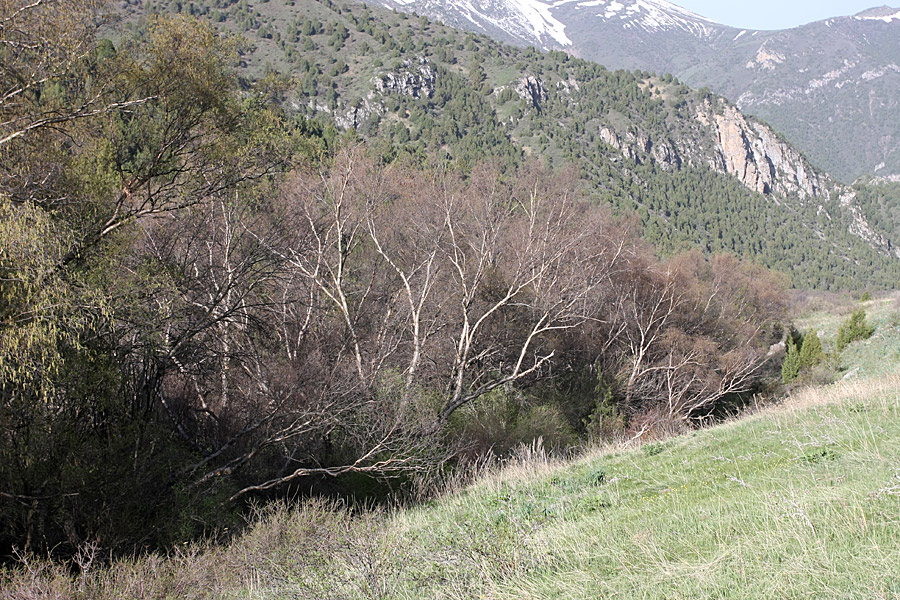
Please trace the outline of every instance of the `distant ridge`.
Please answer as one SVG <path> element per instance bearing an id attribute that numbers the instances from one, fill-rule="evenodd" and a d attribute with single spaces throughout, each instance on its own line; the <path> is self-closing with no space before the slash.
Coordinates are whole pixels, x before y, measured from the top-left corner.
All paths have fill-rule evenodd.
<path id="1" fill-rule="evenodd" d="M 882 5 L 884 6 L 871 8 L 858 13 L 854 16 L 858 18 L 876 20 L 882 20 L 889 21 L 900 18 L 900 9 L 891 7 L 886 5 Z"/>

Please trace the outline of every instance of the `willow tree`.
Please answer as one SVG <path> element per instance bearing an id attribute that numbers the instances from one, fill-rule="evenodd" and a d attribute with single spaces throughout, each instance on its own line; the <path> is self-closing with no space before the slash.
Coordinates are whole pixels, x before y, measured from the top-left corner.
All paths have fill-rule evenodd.
<path id="1" fill-rule="evenodd" d="M 159 363 L 151 349 L 161 316 L 148 301 L 159 284 L 156 274 L 127 259 L 140 246 L 143 229 L 152 222 L 235 193 L 245 182 L 265 183 L 269 172 L 279 167 L 284 146 L 277 115 L 238 96 L 234 72 L 235 44 L 198 22 L 182 18 L 152 20 L 140 35 L 122 38 L 117 47 L 96 37 L 104 19 L 100 2 L 40 0 L 0 2 L 0 323 L 0 515 L 0 545 L 52 546 L 62 542 L 78 543 L 90 532 L 127 528 L 129 501 L 137 512 L 143 509 L 132 501 L 171 457 L 159 449 L 175 449 L 155 417 L 158 401 L 155 391 Z M 147 493 L 148 512 L 155 503 Z M 161 489 L 174 486 L 171 476 Z"/>

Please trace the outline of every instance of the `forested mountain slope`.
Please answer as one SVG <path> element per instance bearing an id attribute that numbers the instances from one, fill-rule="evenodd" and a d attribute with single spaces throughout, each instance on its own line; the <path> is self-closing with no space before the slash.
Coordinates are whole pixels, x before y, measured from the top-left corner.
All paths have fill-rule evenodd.
<path id="1" fill-rule="evenodd" d="M 553 164 L 575 163 L 593 195 L 622 210 L 637 210 L 650 240 L 666 252 L 697 246 L 709 252 L 726 251 L 749 257 L 789 274 L 796 285 L 830 288 L 893 285 L 899 273 L 894 239 L 867 222 L 851 192 L 820 172 L 766 125 L 746 117 L 724 100 L 704 91 L 693 91 L 676 80 L 643 72 L 612 71 L 561 52 L 544 53 L 508 46 L 419 18 L 353 3 L 305 0 L 294 2 L 150 1 L 130 7 L 130 19 L 154 12 L 182 11 L 208 19 L 223 29 L 243 34 L 250 44 L 242 58 L 247 83 L 264 78 L 289 109 L 336 124 L 339 129 L 355 128 L 362 137 L 380 140 L 387 160 L 398 151 L 421 158 L 436 153 L 464 162 L 492 156 L 509 165 L 537 155 Z"/>
<path id="2" fill-rule="evenodd" d="M 450 0 L 378 0 L 382 5 L 435 18 L 446 23 L 520 45 L 531 45 L 548 50 L 557 49 L 615 68 L 640 69 L 673 74 L 695 87 L 707 86 L 730 99 L 747 113 L 766 119 L 808 155 L 814 163 L 847 183 L 866 173 L 885 175 L 900 173 L 900 103 L 896 102 L 900 79 L 900 9 L 883 6 L 852 16 L 841 16 L 781 31 L 752 31 L 721 25 L 664 0 L 539 0 L 490 2 Z"/>

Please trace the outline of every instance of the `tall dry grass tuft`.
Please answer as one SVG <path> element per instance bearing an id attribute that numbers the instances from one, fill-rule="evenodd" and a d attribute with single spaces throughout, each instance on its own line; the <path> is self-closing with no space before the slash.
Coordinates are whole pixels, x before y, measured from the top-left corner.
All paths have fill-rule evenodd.
<path id="1" fill-rule="evenodd" d="M 762 412 L 781 411 L 801 411 L 808 408 L 849 401 L 867 402 L 877 399 L 885 403 L 900 397 L 900 374 L 894 373 L 883 377 L 854 381 L 841 381 L 828 386 L 802 388 L 790 394 L 784 402 Z"/>
<path id="2" fill-rule="evenodd" d="M 77 589 L 74 581 L 62 565 L 32 555 L 16 553 L 19 562 L 18 569 L 13 571 L 6 568 L 0 569 L 0 600 L 65 600 L 77 598 Z"/>

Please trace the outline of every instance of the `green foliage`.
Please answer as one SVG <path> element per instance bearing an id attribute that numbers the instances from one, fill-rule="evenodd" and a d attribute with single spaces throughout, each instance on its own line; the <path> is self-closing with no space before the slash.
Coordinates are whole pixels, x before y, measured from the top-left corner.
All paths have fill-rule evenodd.
<path id="1" fill-rule="evenodd" d="M 842 351 L 854 341 L 869 339 L 873 335 L 875 328 L 866 322 L 866 314 L 863 308 L 859 308 L 853 312 L 849 318 L 839 327 L 836 341 L 837 351 Z"/>
<path id="2" fill-rule="evenodd" d="M 792 383 L 799 376 L 802 365 L 799 352 L 792 336 L 788 336 L 786 340 L 786 351 L 784 361 L 782 365 L 782 381 L 786 384 Z"/>
<path id="3" fill-rule="evenodd" d="M 614 385 L 607 381 L 602 373 L 598 373 L 596 379 L 596 385 L 594 393 L 596 399 L 590 413 L 584 420 L 584 427 L 588 435 L 595 440 L 610 440 L 621 434 L 625 428 L 625 419 L 618 407 L 615 400 Z"/>
<path id="4" fill-rule="evenodd" d="M 288 119 L 280 109 L 251 94 L 240 95 L 232 66 L 237 55 L 235 42 L 188 18 L 153 18 L 139 34 L 120 36 L 117 47 L 107 40 L 80 39 L 85 48 L 51 78 L 52 93 L 25 95 L 23 102 L 3 104 L 5 126 L 53 113 L 61 116 L 53 127 L 35 128 L 5 141 L 0 162 L 4 175 L 0 186 L 0 438 L 0 554 L 15 545 L 65 554 L 90 539 L 114 550 L 133 551 L 136 545 L 168 545 L 183 535 L 196 536 L 232 513 L 221 504 L 230 494 L 229 482 L 190 487 L 185 466 L 196 461 L 199 445 L 190 445 L 158 403 L 162 386 L 158 353 L 166 308 L 153 305 L 161 289 L 171 285 L 169 264 L 150 269 L 135 256 L 141 238 L 161 215 L 181 214 L 226 192 L 250 199 L 272 185 L 274 172 L 287 169 L 298 156 L 322 156 L 321 132 L 302 119 Z M 83 105 L 109 107 L 68 118 L 66 111 Z M 44 10 L 39 2 L 23 10 Z M 216 510 L 204 508 L 214 498 Z"/>
<path id="5" fill-rule="evenodd" d="M 802 345 L 799 352 L 799 356 L 800 364 L 802 369 L 808 369 L 819 363 L 826 356 L 820 340 L 816 331 L 810 330 L 803 338 Z"/>
<path id="6" fill-rule="evenodd" d="M 792 326 L 786 337 L 786 349 L 785 356 L 782 366 L 782 381 L 786 384 L 792 383 L 802 376 L 807 382 L 811 377 L 821 384 L 820 378 L 827 377 L 824 371 L 829 371 L 828 365 L 823 369 L 817 369 L 818 365 L 827 358 L 816 330 L 810 330 L 806 335 L 802 335 Z"/>
<path id="7" fill-rule="evenodd" d="M 461 412 L 454 420 L 455 437 L 466 440 L 468 446 L 467 451 L 479 456 L 489 452 L 502 456 L 519 445 L 540 438 L 548 448 L 564 448 L 576 442 L 574 432 L 556 404 L 542 403 L 537 399 L 518 393 L 512 393 L 502 390 L 495 390 L 482 398 L 476 403 Z"/>

